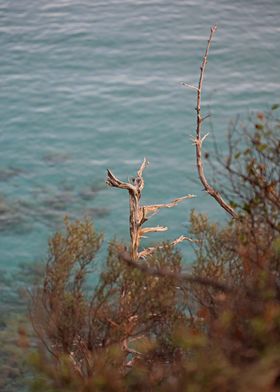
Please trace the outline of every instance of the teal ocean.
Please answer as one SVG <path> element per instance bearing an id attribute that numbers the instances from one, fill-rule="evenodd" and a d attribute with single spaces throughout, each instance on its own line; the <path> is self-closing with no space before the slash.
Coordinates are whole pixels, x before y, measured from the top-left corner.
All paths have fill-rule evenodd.
<path id="1" fill-rule="evenodd" d="M 186 201 L 174 209 L 163 211 L 154 219 L 154 224 L 167 224 L 170 232 L 151 235 L 146 243 L 186 234 L 189 211 L 193 208 L 207 213 L 213 218 L 226 219 L 224 212 L 203 193 L 196 175 L 194 147 L 190 141 L 195 129 L 195 91 L 181 86 L 180 81 L 197 84 L 199 68 L 211 25 L 217 22 L 218 28 L 209 57 L 203 100 L 203 111 L 205 115 L 211 110 L 211 122 L 205 122 L 204 132 L 214 130 L 219 146 L 223 148 L 229 123 L 237 114 L 247 118 L 249 112 L 268 109 L 273 103 L 279 103 L 280 71 L 280 0 L 27 0 L 0 0 L 0 145 L 1 151 L 0 174 L 0 267 L 1 273 L 15 273 L 21 263 L 31 263 L 46 259 L 48 237 L 62 225 L 64 215 L 79 219 L 86 215 L 93 219 L 98 230 L 104 231 L 106 242 L 114 237 L 128 241 L 128 196 L 123 190 L 107 188 L 105 184 L 106 168 L 110 168 L 123 181 L 134 175 L 143 158 L 147 157 L 150 163 L 145 173 L 146 184 L 143 195 L 143 203 L 166 202 L 189 193 L 197 194 L 195 199 Z M 186 243 L 180 246 L 188 260 L 190 246 Z M 207 145 L 211 148 L 211 136 Z"/>

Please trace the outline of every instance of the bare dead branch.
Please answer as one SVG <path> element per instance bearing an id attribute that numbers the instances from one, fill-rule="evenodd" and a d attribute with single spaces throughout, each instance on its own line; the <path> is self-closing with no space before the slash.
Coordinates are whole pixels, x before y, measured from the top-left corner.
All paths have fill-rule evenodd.
<path id="1" fill-rule="evenodd" d="M 194 141 L 196 148 L 196 158 L 198 173 L 201 182 L 206 192 L 213 197 L 224 210 L 230 214 L 233 218 L 237 219 L 238 215 L 232 207 L 227 203 L 224 200 L 218 191 L 213 188 L 208 182 L 206 178 L 204 173 L 204 169 L 202 159 L 202 145 L 207 135 L 201 137 L 201 131 L 203 120 L 201 113 L 201 98 L 203 83 L 207 61 L 212 39 L 218 27 L 214 26 L 210 29 L 210 34 L 207 45 L 200 69 L 200 74 L 197 91 L 197 103 L 196 108 L 197 116 L 196 137 Z"/>
<path id="2" fill-rule="evenodd" d="M 120 180 L 108 169 L 107 170 L 107 178 L 106 182 L 109 186 L 114 187 L 135 191 L 135 189 L 132 184 L 124 182 Z"/>
<path id="3" fill-rule="evenodd" d="M 142 177 L 141 178 L 143 177 L 143 173 L 144 169 L 148 166 L 149 163 L 147 159 L 145 157 L 137 173 L 138 177 Z"/>
<path id="4" fill-rule="evenodd" d="M 131 240 L 130 253 L 132 259 L 136 261 L 141 256 L 149 254 L 155 249 L 153 248 L 149 248 L 139 253 L 140 240 L 145 233 L 154 232 L 162 232 L 167 230 L 169 228 L 162 226 L 142 228 L 142 225 L 161 208 L 171 208 L 186 199 L 194 198 L 194 195 L 187 195 L 173 200 L 169 203 L 163 204 L 158 204 L 146 206 L 140 206 L 141 193 L 144 187 L 143 171 L 147 167 L 148 163 L 147 159 L 145 157 L 137 172 L 137 176 L 131 179 L 131 182 L 124 182 L 120 180 L 109 170 L 107 170 L 107 178 L 106 182 L 109 186 L 128 190 L 129 194 L 130 216 L 130 236 Z M 174 241 L 174 245 L 184 240 L 182 235 L 178 240 Z"/>
<path id="5" fill-rule="evenodd" d="M 163 232 L 168 230 L 168 228 L 166 227 L 160 226 L 156 226 L 158 227 L 146 227 L 141 229 L 140 232 L 141 237 L 145 234 L 151 232 Z"/>
<path id="6" fill-rule="evenodd" d="M 155 251 L 163 248 L 163 245 L 157 245 L 159 246 L 151 247 L 147 248 L 143 250 L 143 251 L 139 253 L 139 258 L 144 258 L 146 257 Z M 170 244 L 174 246 L 183 241 L 196 242 L 198 242 L 197 241 L 190 238 L 182 235 L 170 243 Z"/>
<path id="7" fill-rule="evenodd" d="M 148 218 L 152 216 L 150 215 L 149 217 L 149 213 L 150 214 L 154 215 L 159 209 L 164 208 L 171 208 L 175 206 L 186 199 L 194 198 L 196 196 L 194 195 L 191 194 L 184 196 L 173 200 L 169 203 L 143 206 L 144 214 L 144 216 Z"/>
<path id="8" fill-rule="evenodd" d="M 194 89 L 197 91 L 199 89 L 197 87 L 187 83 L 183 82 L 181 82 L 181 86 L 182 85 L 189 88 Z"/>
<path id="9" fill-rule="evenodd" d="M 147 265 L 143 263 L 139 263 L 132 260 L 128 252 L 122 251 L 119 255 L 120 259 L 124 261 L 128 266 L 135 268 L 146 274 L 150 276 L 162 277 L 173 278 L 180 281 L 197 284 L 204 286 L 211 287 L 214 289 L 225 292 L 232 292 L 233 288 L 226 284 L 209 278 L 194 276 L 190 274 L 186 273 L 178 273 L 164 269 L 160 269 L 152 268 Z"/>
<path id="10" fill-rule="evenodd" d="M 202 118 L 202 122 L 206 120 L 206 119 L 211 117 L 211 115 L 209 112 L 207 115 Z"/>

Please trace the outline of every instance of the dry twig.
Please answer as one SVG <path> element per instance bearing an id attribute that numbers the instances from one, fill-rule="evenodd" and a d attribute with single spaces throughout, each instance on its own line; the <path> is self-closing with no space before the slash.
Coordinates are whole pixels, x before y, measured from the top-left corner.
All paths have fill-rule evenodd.
<path id="1" fill-rule="evenodd" d="M 209 287 L 218 290 L 225 292 L 232 292 L 233 288 L 225 283 L 219 282 L 213 279 L 205 277 L 194 276 L 190 274 L 186 273 L 177 273 L 169 270 L 163 269 L 151 268 L 146 264 L 142 263 L 138 263 L 132 260 L 128 252 L 120 250 L 119 255 L 120 259 L 124 262 L 131 267 L 136 268 L 145 274 L 151 276 L 162 277 L 173 278 L 178 281 L 191 283 Z"/>
<path id="2" fill-rule="evenodd" d="M 224 200 L 218 191 L 213 188 L 208 182 L 205 176 L 204 171 L 202 159 L 202 145 L 208 134 L 201 136 L 201 130 L 204 119 L 201 114 L 201 98 L 203 83 L 207 61 L 212 39 L 217 29 L 217 26 L 212 26 L 205 53 L 200 68 L 200 76 L 197 89 L 196 87 L 197 95 L 197 102 L 196 109 L 197 115 L 196 138 L 194 139 L 194 143 L 196 147 L 196 158 L 198 173 L 201 182 L 206 192 L 214 198 L 224 210 L 228 212 L 234 219 L 238 218 L 238 215 L 232 207 L 227 203 Z M 194 87 L 185 83 L 183 85 L 193 88 Z"/>

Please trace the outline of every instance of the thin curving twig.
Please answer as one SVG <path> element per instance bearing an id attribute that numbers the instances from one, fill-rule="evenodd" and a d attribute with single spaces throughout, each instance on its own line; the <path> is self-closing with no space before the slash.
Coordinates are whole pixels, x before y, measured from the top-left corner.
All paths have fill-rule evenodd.
<path id="1" fill-rule="evenodd" d="M 163 277 L 167 277 L 172 278 L 178 281 L 185 282 L 202 285 L 203 286 L 211 287 L 214 289 L 225 292 L 229 292 L 229 293 L 234 291 L 232 287 L 224 283 L 215 280 L 210 278 L 204 277 L 194 276 L 190 274 L 186 273 L 178 273 L 168 270 L 164 269 L 150 268 L 147 264 L 134 261 L 130 256 L 128 252 L 124 251 L 119 251 L 119 258 L 123 261 L 129 266 L 137 269 L 146 274 L 150 276 Z"/>
<path id="2" fill-rule="evenodd" d="M 201 98 L 203 83 L 207 61 L 212 39 L 217 29 L 217 25 L 211 26 L 211 28 L 207 46 L 202 62 L 200 69 L 200 74 L 197 91 L 197 104 L 196 109 L 197 115 L 196 138 L 194 139 L 194 143 L 196 147 L 196 158 L 198 173 L 201 182 L 206 192 L 214 198 L 222 208 L 234 218 L 237 219 L 238 215 L 234 209 L 223 199 L 219 192 L 212 187 L 208 182 L 205 176 L 204 171 L 202 159 L 202 146 L 203 142 L 207 136 L 207 134 L 201 137 L 201 131 L 203 120 L 204 120 L 201 114 Z"/>

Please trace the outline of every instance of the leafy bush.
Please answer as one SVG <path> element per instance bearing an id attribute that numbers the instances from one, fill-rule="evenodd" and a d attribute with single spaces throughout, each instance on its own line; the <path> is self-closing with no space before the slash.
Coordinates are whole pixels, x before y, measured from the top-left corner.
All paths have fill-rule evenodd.
<path id="1" fill-rule="evenodd" d="M 209 221 L 207 216 L 192 212 L 190 218 L 190 232 L 196 258 L 189 274 L 182 273 L 182 256 L 169 244 L 162 244 L 143 260 L 129 262 L 125 246 L 114 242 L 110 244 L 106 264 L 92 295 L 87 290 L 85 277 L 94 264 L 94 259 L 103 239 L 88 221 L 70 223 L 66 221 L 65 232 L 56 234 L 50 241 L 48 261 L 43 285 L 34 291 L 32 305 L 32 322 L 39 338 L 38 349 L 30 358 L 36 375 L 32 387 L 34 391 L 161 391 L 189 392 L 222 391 L 280 391 L 280 291 L 279 280 L 280 252 L 279 219 L 280 183 L 278 163 L 280 154 L 279 120 L 259 112 L 252 131 L 246 129 L 245 147 L 233 142 L 233 136 L 229 138 L 229 155 L 226 161 L 221 159 L 224 177 L 223 190 L 225 197 L 234 196 L 238 217 L 222 227 Z"/>

